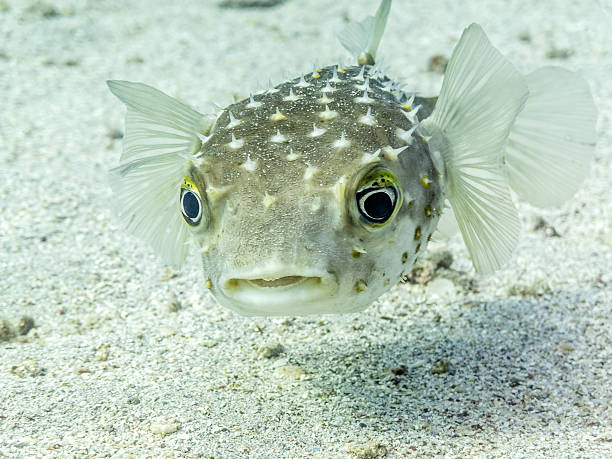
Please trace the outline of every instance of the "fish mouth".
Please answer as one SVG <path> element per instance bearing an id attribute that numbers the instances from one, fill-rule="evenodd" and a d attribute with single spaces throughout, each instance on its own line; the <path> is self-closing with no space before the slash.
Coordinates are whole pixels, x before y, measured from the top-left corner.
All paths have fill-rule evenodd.
<path id="1" fill-rule="evenodd" d="M 303 283 L 308 282 L 315 284 L 320 283 L 322 278 L 318 277 L 294 276 L 285 276 L 277 278 L 267 278 L 241 279 L 233 278 L 227 281 L 227 285 L 234 287 L 238 287 L 242 283 L 246 283 L 250 286 L 256 288 L 274 288 L 276 289 L 286 287 L 294 287 Z"/>
<path id="2" fill-rule="evenodd" d="M 307 275 L 288 273 L 277 273 L 275 274 L 258 274 L 250 276 L 234 276 L 220 282 L 219 291 L 220 295 L 216 295 L 218 301 L 224 305 L 244 315 L 302 315 L 323 312 L 339 288 L 335 276 L 327 273 L 323 275 Z"/>

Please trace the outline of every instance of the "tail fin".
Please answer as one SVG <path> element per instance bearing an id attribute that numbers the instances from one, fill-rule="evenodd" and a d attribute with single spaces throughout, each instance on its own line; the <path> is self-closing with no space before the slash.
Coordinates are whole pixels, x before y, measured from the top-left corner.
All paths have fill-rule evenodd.
<path id="1" fill-rule="evenodd" d="M 510 133 L 506 149 L 506 160 L 510 185 L 520 198 L 538 207 L 556 206 L 568 199 L 575 193 L 589 171 L 591 159 L 596 138 L 595 127 L 597 113 L 587 82 L 576 73 L 558 67 L 545 67 L 526 76 L 530 94 L 524 109 L 519 115 Z"/>
<path id="2" fill-rule="evenodd" d="M 359 65 L 372 65 L 375 63 L 376 53 L 384 31 L 391 6 L 391 0 L 382 0 L 382 1 L 374 17 L 370 16 L 360 22 L 350 22 L 338 36 L 342 46 L 346 49 L 356 58 Z"/>
<path id="3" fill-rule="evenodd" d="M 449 61 L 439 98 L 432 115 L 423 122 L 422 126 L 430 138 L 430 147 L 433 152 L 440 151 L 444 164 L 439 165 L 445 176 L 445 190 L 455 214 L 459 227 L 477 272 L 489 273 L 497 269 L 509 259 L 518 241 L 520 226 L 517 212 L 511 199 L 509 186 L 503 162 L 503 149 L 511 127 L 528 98 L 528 90 L 523 78 L 517 71 L 490 43 L 480 26 L 472 24 L 464 32 Z"/>
<path id="4" fill-rule="evenodd" d="M 185 224 L 180 215 L 178 204 L 180 186 L 190 157 L 199 150 L 201 143 L 198 134 L 208 133 L 207 118 L 184 104 L 147 85 L 123 81 L 107 81 L 109 88 L 127 106 L 126 125 L 126 135 L 124 139 L 124 149 L 119 166 L 111 170 L 109 180 L 114 193 L 120 219 L 129 231 L 150 243 L 158 254 L 168 263 L 178 267 L 182 264 L 187 252 L 187 239 L 189 235 Z"/>

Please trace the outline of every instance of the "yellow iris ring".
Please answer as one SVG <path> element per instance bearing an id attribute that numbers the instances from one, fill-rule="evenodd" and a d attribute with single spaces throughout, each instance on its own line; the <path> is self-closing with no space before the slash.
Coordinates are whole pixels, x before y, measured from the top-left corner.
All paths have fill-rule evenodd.
<path id="1" fill-rule="evenodd" d="M 190 224 L 187 220 L 181 209 L 181 213 L 183 217 L 183 221 L 187 227 L 193 230 L 198 227 L 202 227 L 201 223 L 204 218 L 206 218 L 204 203 L 203 202 L 198 188 L 192 180 L 185 175 L 181 184 L 181 190 L 190 191 L 196 194 L 200 203 L 202 216 L 201 216 L 199 221 L 195 224 Z M 181 200 L 182 198 L 182 191 L 181 192 Z M 179 205 L 182 207 L 182 204 Z"/>
<path id="2" fill-rule="evenodd" d="M 199 195 L 200 195 L 199 191 L 197 187 L 194 183 L 189 177 L 185 176 L 181 185 L 181 188 L 184 189 L 195 192 Z"/>
<path id="3" fill-rule="evenodd" d="M 378 223 L 373 223 L 368 221 L 361 217 L 361 221 L 367 228 L 376 229 L 383 227 L 393 220 L 401 207 L 403 202 L 403 195 L 400 183 L 396 176 L 390 171 L 386 169 L 377 168 L 365 175 L 359 183 L 357 193 L 359 193 L 365 189 L 371 189 L 392 187 L 396 192 L 396 203 L 392 214 L 386 221 Z"/>

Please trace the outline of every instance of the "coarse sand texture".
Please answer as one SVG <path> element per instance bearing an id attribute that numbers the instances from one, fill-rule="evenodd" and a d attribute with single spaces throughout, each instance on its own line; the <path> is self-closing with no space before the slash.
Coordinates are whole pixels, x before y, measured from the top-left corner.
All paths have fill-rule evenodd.
<path id="1" fill-rule="evenodd" d="M 181 272 L 165 266 L 149 246 L 123 231 L 115 212 L 107 175 L 121 157 L 125 110 L 106 85 L 107 80 L 143 81 L 207 114 L 268 86 L 350 58 L 335 36 L 348 22 L 374 13 L 377 3 L 368 0 L 202 1 L 0 0 L 0 457 L 284 457 L 383 457 L 612 458 L 612 338 L 612 84 L 612 4 L 609 0 L 452 2 L 395 0 L 376 58 L 390 75 L 424 96 L 439 94 L 445 66 L 463 30 L 473 22 L 480 24 L 493 44 L 523 75 L 550 64 L 581 73 L 589 84 L 598 112 L 596 147 L 587 180 L 571 199 L 558 208 L 544 211 L 518 201 L 522 232 L 511 262 L 489 276 L 476 274 L 460 236 L 431 245 L 403 281 L 359 313 L 297 317 L 243 317 L 217 304 L 209 294 L 197 253 L 189 253 Z M 568 111 L 576 109 L 570 96 L 564 104 Z"/>

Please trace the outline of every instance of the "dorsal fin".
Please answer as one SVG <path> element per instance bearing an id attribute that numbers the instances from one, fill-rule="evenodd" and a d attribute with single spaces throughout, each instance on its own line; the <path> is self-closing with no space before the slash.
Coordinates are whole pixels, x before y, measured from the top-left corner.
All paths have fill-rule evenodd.
<path id="1" fill-rule="evenodd" d="M 356 58 L 359 65 L 374 65 L 377 51 L 384 31 L 391 6 L 391 0 L 382 0 L 375 16 L 369 16 L 360 22 L 350 22 L 338 36 L 342 46 L 346 49 Z"/>

